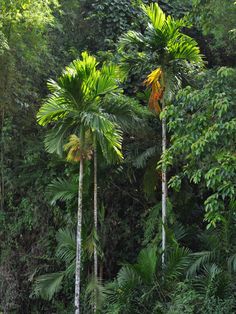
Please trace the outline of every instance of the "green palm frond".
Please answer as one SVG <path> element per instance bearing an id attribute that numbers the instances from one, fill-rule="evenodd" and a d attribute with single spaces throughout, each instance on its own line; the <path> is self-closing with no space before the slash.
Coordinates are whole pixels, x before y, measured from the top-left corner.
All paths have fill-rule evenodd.
<path id="1" fill-rule="evenodd" d="M 142 5 L 141 7 L 144 12 L 147 16 L 156 30 L 161 30 L 164 25 L 166 21 L 166 16 L 164 12 L 162 10 L 157 3 L 153 3 L 148 6 L 149 5 Z"/>
<path id="2" fill-rule="evenodd" d="M 186 248 L 182 247 L 176 247 L 174 250 L 172 249 L 167 258 L 167 264 L 165 269 L 165 273 L 166 277 L 170 280 L 174 280 L 184 275 L 185 272 L 189 266 L 191 261 L 190 250 Z"/>
<path id="3" fill-rule="evenodd" d="M 153 246 L 149 246 L 141 251 L 138 256 L 137 262 L 134 266 L 141 278 L 142 278 L 143 282 L 148 284 L 152 283 L 155 277 L 155 275 L 158 259 L 157 253 L 157 249 Z"/>
<path id="4" fill-rule="evenodd" d="M 204 251 L 202 252 L 192 253 L 191 256 L 193 260 L 187 272 L 187 276 L 190 277 L 196 276 L 200 269 L 204 267 L 214 260 L 215 258 L 215 252 L 213 251 Z"/>
<path id="5" fill-rule="evenodd" d="M 121 94 L 119 95 L 109 94 L 111 95 L 106 96 L 101 104 L 101 108 L 107 115 L 108 119 L 120 126 L 123 130 L 131 133 L 135 131 L 140 128 L 144 128 L 146 125 L 146 120 L 152 115 L 149 110 L 145 107 L 141 106 L 139 102 L 133 98 Z"/>
<path id="6" fill-rule="evenodd" d="M 141 283 L 141 279 L 138 273 L 135 268 L 131 265 L 125 265 L 127 266 L 123 266 L 118 273 L 117 278 L 118 285 L 123 294 L 125 294 L 129 291 L 135 288 Z"/>
<path id="7" fill-rule="evenodd" d="M 203 270 L 203 274 L 200 276 L 198 276 L 194 283 L 194 285 L 200 295 L 205 296 L 210 296 L 215 295 L 218 284 L 218 278 L 219 278 L 222 271 L 216 264 L 212 264 L 210 265 L 206 265 Z"/>
<path id="8" fill-rule="evenodd" d="M 228 268 L 230 272 L 236 272 L 236 254 L 234 254 L 230 256 L 228 260 Z"/>
<path id="9" fill-rule="evenodd" d="M 53 273 L 42 275 L 36 278 L 33 288 L 33 292 L 32 294 L 37 297 L 41 297 L 46 300 L 51 300 L 56 293 L 59 292 L 62 286 L 62 283 L 65 276 L 65 272 L 55 272 L 57 273 Z"/>
<path id="10" fill-rule="evenodd" d="M 93 308 L 94 304 L 94 300 L 96 296 L 96 305 L 98 310 L 101 309 L 102 306 L 106 298 L 106 288 L 103 286 L 101 281 L 97 278 L 91 277 L 86 287 L 85 296 L 91 308 Z"/>
<path id="11" fill-rule="evenodd" d="M 121 36 L 119 41 L 120 47 L 120 48 L 125 49 L 125 48 L 130 46 L 131 45 L 135 45 L 139 47 L 144 47 L 145 43 L 145 39 L 143 35 L 141 33 L 134 31 L 128 31 L 127 33 Z"/>
<path id="12" fill-rule="evenodd" d="M 84 125 L 90 129 L 93 134 L 95 134 L 97 140 L 101 148 L 103 155 L 108 162 L 114 162 L 123 158 L 121 150 L 122 140 L 122 133 L 118 126 L 113 122 L 108 119 L 106 115 L 101 112 L 94 112 L 85 112 L 81 113 L 81 119 Z"/>
<path id="13" fill-rule="evenodd" d="M 57 121 L 65 118 L 70 113 L 74 113 L 73 109 L 71 107 L 69 101 L 59 95 L 54 94 L 49 98 L 46 101 L 42 106 L 39 111 L 37 115 L 37 119 L 39 124 L 43 126 L 44 126 L 52 122 L 57 122 Z"/>
<path id="14" fill-rule="evenodd" d="M 77 182 L 70 182 L 67 180 L 59 178 L 55 179 L 49 184 L 49 185 L 47 189 L 47 195 L 49 196 L 51 204 L 54 205 L 58 200 L 65 201 L 71 201 L 75 199 L 77 195 L 77 192 L 78 186 Z"/>
<path id="15" fill-rule="evenodd" d="M 169 41 L 168 46 L 169 53 L 171 57 L 171 59 L 176 60 L 180 59 L 195 63 L 201 65 L 203 64 L 203 55 L 201 55 L 200 50 L 195 40 L 191 38 L 186 35 L 181 35 L 178 41 L 172 41 L 174 40 Z"/>
<path id="16" fill-rule="evenodd" d="M 65 263 L 66 267 L 65 271 L 50 273 L 38 276 L 35 280 L 33 287 L 33 295 L 37 297 L 41 296 L 40 297 L 47 300 L 51 300 L 55 294 L 61 290 L 63 282 L 66 278 L 70 278 L 70 279 L 74 276 L 75 272 L 76 245 L 75 235 L 70 230 L 66 229 L 60 229 L 57 233 L 56 237 L 58 244 L 56 252 L 56 257 L 61 261 Z"/>
<path id="17" fill-rule="evenodd" d="M 133 163 L 135 167 L 140 168 L 144 168 L 146 165 L 149 159 L 155 157 L 153 156 L 157 156 L 159 150 L 159 146 L 158 148 L 155 144 L 155 146 L 150 147 L 146 149 L 143 153 L 139 154 L 134 160 Z"/>
<path id="18" fill-rule="evenodd" d="M 57 153 L 61 158 L 63 155 L 63 151 L 64 151 L 63 147 L 70 133 L 77 130 L 76 126 L 72 123 L 70 119 L 66 119 L 63 124 L 57 123 L 51 130 L 47 132 L 44 142 L 45 146 L 47 152 L 52 153 Z"/>
<path id="19" fill-rule="evenodd" d="M 75 261 L 76 251 L 76 243 L 75 234 L 69 230 L 67 229 L 60 229 L 57 233 L 56 239 L 57 239 L 58 244 L 56 252 L 56 256 L 62 261 L 66 263 L 66 265 L 70 264 Z"/>
<path id="20" fill-rule="evenodd" d="M 112 92 L 118 91 L 119 85 L 119 67 L 113 64 L 107 64 L 109 65 L 104 64 L 101 69 L 98 73 L 97 79 L 95 82 L 95 97 L 104 95 L 108 94 Z"/>

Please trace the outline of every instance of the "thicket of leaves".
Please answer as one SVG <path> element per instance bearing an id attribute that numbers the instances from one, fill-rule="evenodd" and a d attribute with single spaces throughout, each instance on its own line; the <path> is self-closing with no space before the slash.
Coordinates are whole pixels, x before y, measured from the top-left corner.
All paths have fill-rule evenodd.
<path id="1" fill-rule="evenodd" d="M 92 219 L 92 170 L 89 159 L 85 166 L 84 198 L 85 204 L 83 228 L 84 248 L 82 282 L 82 313 L 91 313 L 91 294 L 97 289 L 100 313 L 232 313 L 236 312 L 235 295 L 236 248 L 235 219 L 236 164 L 235 153 L 236 100 L 235 71 L 235 1 L 163 0 L 158 3 L 166 13 L 193 23 L 192 28 L 182 30 L 196 39 L 207 60 L 205 72 L 194 78 L 191 88 L 185 80 L 183 86 L 166 111 L 169 131 L 167 154 L 161 158 L 168 165 L 169 193 L 167 240 L 168 245 L 166 268 L 162 270 L 160 261 L 161 199 L 161 177 L 157 165 L 161 157 L 161 130 L 159 118 L 143 110 L 148 101 L 149 95 L 142 82 L 150 69 L 148 62 L 130 72 L 129 78 L 122 84 L 125 95 L 115 98 L 111 95 L 104 100 L 111 110 L 114 103 L 122 108 L 135 107 L 140 104 L 136 120 L 123 119 L 131 113 L 125 111 L 119 122 L 124 133 L 123 148 L 124 162 L 119 165 L 107 165 L 103 159 L 99 160 L 99 240 L 99 262 L 102 281 L 94 281 L 91 277 L 93 268 L 92 257 L 94 239 Z M 76 225 L 76 197 L 78 181 L 78 164 L 66 164 L 64 158 L 46 153 L 44 145 L 44 132 L 36 123 L 36 113 L 46 96 L 46 82 L 49 77 L 56 78 L 65 66 L 87 49 L 100 60 L 119 62 L 120 55 L 117 51 L 117 43 L 120 36 L 129 30 L 144 32 L 144 16 L 139 8 L 140 1 L 112 1 L 98 0 L 89 2 L 82 0 L 12 1 L 0 0 L 0 81 L 1 153 L 0 264 L 0 312 L 13 313 L 73 313 L 74 230 Z M 126 50 L 130 58 L 139 52 Z"/>

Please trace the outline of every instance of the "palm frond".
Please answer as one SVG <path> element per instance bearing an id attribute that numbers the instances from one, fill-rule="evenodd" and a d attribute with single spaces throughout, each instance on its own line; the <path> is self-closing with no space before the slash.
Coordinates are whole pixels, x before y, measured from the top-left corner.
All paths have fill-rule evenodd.
<path id="1" fill-rule="evenodd" d="M 156 145 L 148 148 L 143 152 L 136 157 L 133 162 L 133 165 L 138 168 L 144 168 L 146 165 L 149 159 L 152 158 L 157 155 L 159 149 Z"/>
<path id="2" fill-rule="evenodd" d="M 144 107 L 139 104 L 139 102 L 132 98 L 121 94 L 119 95 L 115 95 L 111 94 L 111 95 L 106 96 L 101 104 L 101 108 L 108 114 L 107 118 L 121 127 L 123 131 L 129 132 L 133 132 L 139 128 L 145 127 L 145 123 L 147 118 L 151 116 L 150 112 Z"/>
<path id="3" fill-rule="evenodd" d="M 137 261 L 137 264 L 134 266 L 140 276 L 145 283 L 149 284 L 154 281 L 154 276 L 156 271 L 157 263 L 158 259 L 156 247 L 150 246 L 140 251 Z"/>
<path id="4" fill-rule="evenodd" d="M 228 260 L 228 268 L 230 272 L 236 272 L 236 254 L 234 254 L 230 256 Z"/>
<path id="5" fill-rule="evenodd" d="M 129 45 L 134 45 L 140 47 L 141 45 L 141 47 L 145 45 L 145 39 L 143 35 L 139 32 L 133 31 L 128 31 L 127 33 L 121 36 L 119 41 L 120 47 L 120 48 L 125 49 L 125 48 L 131 46 Z"/>
<path id="6" fill-rule="evenodd" d="M 49 185 L 47 189 L 47 195 L 49 196 L 51 204 L 54 205 L 58 200 L 65 201 L 71 201 L 75 199 L 76 199 L 77 193 L 77 182 L 70 182 L 67 180 L 59 178 L 55 179 L 49 184 Z"/>
<path id="7" fill-rule="evenodd" d="M 141 283 L 141 279 L 135 268 L 130 265 L 125 265 L 127 266 L 123 266 L 118 273 L 117 278 L 119 289 L 121 289 L 123 293 L 126 293 L 131 290 L 135 288 Z"/>
<path id="8" fill-rule="evenodd" d="M 174 280 L 182 276 L 183 276 L 189 265 L 191 261 L 190 252 L 190 250 L 186 248 L 182 247 L 177 247 L 173 250 L 171 250 L 170 254 L 168 254 L 167 260 L 167 264 L 165 270 L 166 278 L 171 279 L 169 280 Z"/>
<path id="9" fill-rule="evenodd" d="M 70 231 L 71 230 L 65 229 L 61 229 L 57 232 L 57 236 L 56 236 L 58 244 L 56 252 L 56 255 L 60 260 L 65 262 L 67 264 L 65 265 L 71 264 L 74 260 L 75 262 L 76 252 L 76 243 L 75 234 Z"/>
<path id="10" fill-rule="evenodd" d="M 68 114 L 73 112 L 69 102 L 63 97 L 62 97 L 56 93 L 52 95 L 45 102 L 40 109 L 37 115 L 37 120 L 40 125 L 44 126 L 52 122 L 57 122 L 57 121 L 65 118 Z"/>
<path id="11" fill-rule="evenodd" d="M 176 60 L 180 59 L 195 63 L 201 65 L 203 65 L 203 55 L 201 55 L 200 50 L 195 40 L 191 38 L 186 35 L 181 35 L 179 41 L 169 41 L 168 48 L 170 54 L 172 59 Z"/>
<path id="12" fill-rule="evenodd" d="M 157 3 L 153 3 L 149 5 L 142 5 L 141 7 L 144 12 L 150 20 L 152 24 L 156 30 L 161 30 L 166 20 L 166 18 L 165 14 L 162 10 Z"/>
<path id="13" fill-rule="evenodd" d="M 206 265 L 203 270 L 203 274 L 200 276 L 198 276 L 194 283 L 195 288 L 197 289 L 198 293 L 204 297 L 208 297 L 216 294 L 217 286 L 218 286 L 217 281 L 217 280 L 222 272 L 222 270 L 214 263 L 210 265 Z"/>
<path id="14" fill-rule="evenodd" d="M 94 306 L 95 299 L 96 301 L 97 310 L 101 309 L 104 302 L 106 298 L 106 288 L 103 286 L 101 281 L 97 278 L 91 277 L 86 287 L 85 296 L 91 308 Z"/>
<path id="15" fill-rule="evenodd" d="M 208 264 L 215 259 L 215 252 L 213 251 L 204 251 L 202 252 L 192 253 L 191 256 L 193 260 L 193 261 L 187 272 L 187 276 L 190 277 L 196 276 L 200 269 Z"/>
<path id="16" fill-rule="evenodd" d="M 33 292 L 32 294 L 37 297 L 41 297 L 46 300 L 51 300 L 54 295 L 58 292 L 59 292 L 62 286 L 62 283 L 65 276 L 65 272 L 55 272 L 57 273 L 53 273 L 42 275 L 36 278 L 33 288 Z"/>
<path id="17" fill-rule="evenodd" d="M 122 140 L 122 135 L 121 131 L 117 125 L 109 120 L 106 115 L 101 112 L 94 112 L 85 112 L 81 113 L 81 119 L 86 127 L 92 130 L 91 131 L 96 137 L 101 148 L 103 155 L 108 162 L 115 162 L 123 158 L 121 150 Z"/>
<path id="18" fill-rule="evenodd" d="M 47 133 L 44 140 L 45 147 L 47 152 L 52 153 L 57 153 L 61 158 L 63 154 L 63 147 L 67 138 L 71 131 L 75 131 L 76 127 L 71 124 L 71 121 L 67 120 L 62 124 L 57 124 L 49 131 Z"/>

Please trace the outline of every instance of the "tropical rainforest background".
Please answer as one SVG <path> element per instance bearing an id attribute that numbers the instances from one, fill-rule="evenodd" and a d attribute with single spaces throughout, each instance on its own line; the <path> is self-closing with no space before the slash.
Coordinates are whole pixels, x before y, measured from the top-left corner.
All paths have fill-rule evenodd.
<path id="1" fill-rule="evenodd" d="M 103 102 L 115 116 L 115 107 L 122 110 L 116 120 L 119 130 L 117 138 L 122 141 L 122 158 L 113 162 L 108 155 L 106 159 L 97 149 L 98 225 L 94 233 L 93 215 L 94 175 L 92 144 L 88 141 L 84 170 L 80 307 L 82 313 L 169 313 L 236 313 L 236 6 L 233 0 L 159 0 L 158 4 L 165 14 L 186 21 L 181 31 L 195 40 L 200 48 L 204 64 L 198 71 L 191 69 L 177 89 L 173 89 L 171 101 L 160 114 L 148 109 L 150 90 L 143 84 L 149 73 L 157 68 L 155 53 L 161 43 L 144 43 L 142 51 L 137 45 L 142 37 L 125 39 L 124 34 L 131 30 L 145 34 L 147 20 L 138 0 L 0 0 L 0 93 L 1 141 L 0 260 L 0 313 L 73 313 L 77 212 L 77 196 L 80 162 L 69 162 L 65 152 L 53 153 L 52 142 L 56 145 L 61 133 L 50 133 L 53 126 L 39 126 L 36 116 L 49 93 L 46 82 L 50 79 L 57 81 L 65 67 L 86 51 L 102 64 L 111 62 L 117 66 L 128 60 L 129 72 L 121 79 L 119 95 L 109 94 L 104 97 Z M 164 227 L 166 234 L 165 263 L 161 258 L 162 209 L 161 202 L 161 167 L 167 170 L 168 190 L 167 219 Z M 161 123 L 164 118 L 167 124 L 167 151 L 162 155 L 162 138 Z M 94 246 L 98 256 L 98 278 L 93 277 L 93 262 Z M 74 157 L 73 145 L 79 138 L 69 136 L 66 147 Z M 45 141 L 45 134 L 51 134 L 50 142 Z M 156 1 L 142 1 L 147 5 Z M 134 47 L 127 40 L 133 39 Z"/>

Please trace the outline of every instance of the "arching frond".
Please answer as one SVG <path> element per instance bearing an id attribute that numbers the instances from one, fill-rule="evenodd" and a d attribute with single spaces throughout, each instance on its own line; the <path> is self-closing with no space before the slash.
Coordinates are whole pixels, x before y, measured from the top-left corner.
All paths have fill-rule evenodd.
<path id="1" fill-rule="evenodd" d="M 234 254 L 230 256 L 228 260 L 228 268 L 230 272 L 236 272 L 236 254 Z"/>
<path id="2" fill-rule="evenodd" d="M 168 49 L 172 60 L 176 60 L 179 59 L 184 60 L 198 64 L 202 66 L 203 64 L 203 56 L 200 52 L 200 50 L 195 40 L 186 35 L 181 34 L 179 41 L 174 40 L 170 40 L 168 44 Z"/>
<path id="3" fill-rule="evenodd" d="M 75 272 L 76 243 L 75 236 L 76 235 L 67 229 L 60 229 L 57 233 L 56 237 L 58 244 L 56 252 L 56 256 L 59 260 L 63 261 L 66 265 L 66 270 L 64 271 L 57 272 L 45 274 L 37 277 L 34 283 L 33 288 L 33 293 L 36 297 L 40 297 L 47 300 L 51 300 L 56 293 L 59 292 L 62 287 L 63 280 L 66 278 L 70 278 L 74 276 Z"/>
<path id="4" fill-rule="evenodd" d="M 57 236 L 56 236 L 58 244 L 56 252 L 56 256 L 62 261 L 64 261 L 67 265 L 70 264 L 75 261 L 76 251 L 76 245 L 75 234 L 70 231 L 71 230 L 65 229 L 61 229 L 57 232 Z"/>
<path id="5" fill-rule="evenodd" d="M 47 133 L 44 140 L 45 147 L 47 152 L 52 153 L 57 153 L 61 158 L 63 155 L 64 148 L 63 150 L 63 148 L 66 142 L 69 135 L 74 132 L 77 132 L 78 128 L 73 122 L 71 119 L 65 119 L 63 124 L 59 123 L 59 122 L 55 124 L 53 128 L 49 131 Z"/>
<path id="6" fill-rule="evenodd" d="M 190 277 L 197 275 L 197 274 L 202 267 L 206 266 L 210 262 L 214 260 L 215 255 L 214 251 L 206 251 L 202 252 L 192 253 L 191 256 L 193 259 L 193 261 L 187 272 L 187 276 Z"/>
<path id="7" fill-rule="evenodd" d="M 94 304 L 94 300 L 96 296 L 96 305 L 98 310 L 101 309 L 103 303 L 104 303 L 106 296 L 106 288 L 103 286 L 101 281 L 97 278 L 91 277 L 86 287 L 85 296 L 91 308 L 93 308 Z"/>
<path id="8" fill-rule="evenodd" d="M 134 45 L 140 47 L 144 47 L 145 43 L 145 38 L 141 33 L 134 31 L 128 31 L 127 33 L 121 36 L 119 41 L 120 47 L 120 48 L 124 49 L 129 46 L 132 45 Z"/>
<path id="9" fill-rule="evenodd" d="M 133 289 L 137 287 L 141 282 L 141 279 L 139 275 L 135 269 L 132 265 L 126 265 L 128 266 L 123 266 L 118 273 L 117 278 L 118 285 L 120 289 L 121 289 L 123 293 L 127 293 L 128 291 Z"/>
<path id="10" fill-rule="evenodd" d="M 146 149 L 143 153 L 139 154 L 134 160 L 133 163 L 135 167 L 140 168 L 144 168 L 146 165 L 148 160 L 153 157 L 156 156 L 159 150 L 159 146 L 158 148 L 156 144 L 155 146 L 150 147 Z"/>
<path id="11" fill-rule="evenodd" d="M 161 30 L 166 20 L 166 16 L 164 12 L 162 10 L 157 3 L 152 3 L 149 5 L 142 5 L 141 7 L 144 12 L 147 16 L 156 30 Z"/>
<path id="12" fill-rule="evenodd" d="M 54 179 L 48 186 L 47 191 L 47 195 L 49 196 L 51 204 L 54 205 L 58 200 L 65 201 L 71 201 L 76 198 L 78 186 L 77 182 L 70 182 L 64 179 L 58 178 L 56 179 Z"/>
<path id="13" fill-rule="evenodd" d="M 156 270 L 158 258 L 157 254 L 157 250 L 156 247 L 150 246 L 141 251 L 138 256 L 137 262 L 138 263 L 134 266 L 144 283 L 151 284 L 149 283 L 153 282 Z"/>
<path id="14" fill-rule="evenodd" d="M 190 264 L 191 259 L 190 256 L 190 250 L 186 248 L 182 247 L 177 247 L 169 253 L 167 257 L 167 263 L 165 271 L 166 278 L 173 280 L 179 278 L 177 277 L 183 276 L 185 271 L 186 271 Z"/>
<path id="15" fill-rule="evenodd" d="M 57 273 L 53 273 L 42 275 L 36 278 L 33 288 L 33 295 L 37 297 L 42 297 L 42 298 L 47 300 L 51 300 L 54 295 L 58 292 L 60 291 L 65 274 L 64 272 L 55 272 Z"/>
<path id="16" fill-rule="evenodd" d="M 202 275 L 197 277 L 195 281 L 194 282 L 194 286 L 202 297 L 217 296 L 222 293 L 224 294 L 227 290 L 229 283 L 229 281 L 225 276 L 221 268 L 220 268 L 215 264 L 214 263 L 210 265 L 207 265 L 204 267 Z M 221 297 L 223 296 L 222 294 Z"/>
<path id="17" fill-rule="evenodd" d="M 55 94 L 46 100 L 46 101 L 42 106 L 39 111 L 37 115 L 37 119 L 39 124 L 43 126 L 48 124 L 52 122 L 56 122 L 59 120 L 63 119 L 69 115 L 70 113 L 73 114 L 74 112 L 70 102 L 66 99 L 60 96 L 60 95 Z"/>

